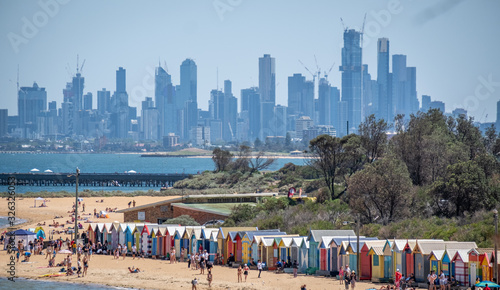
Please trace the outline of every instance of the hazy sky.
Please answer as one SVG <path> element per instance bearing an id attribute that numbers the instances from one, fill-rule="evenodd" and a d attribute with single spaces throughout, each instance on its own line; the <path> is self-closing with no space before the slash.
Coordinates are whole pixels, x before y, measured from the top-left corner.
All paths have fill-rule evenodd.
<path id="1" fill-rule="evenodd" d="M 276 58 L 277 90 L 277 104 L 287 105 L 287 77 L 295 73 L 302 73 L 312 78 L 297 60 L 302 60 L 311 70 L 316 71 L 315 54 L 321 71 L 327 71 L 336 62 L 328 78 L 334 85 L 340 87 L 340 74 L 338 67 L 341 61 L 342 31 L 341 16 L 348 27 L 360 28 L 366 13 L 363 61 L 368 65 L 372 78 L 376 78 L 376 42 L 379 37 L 389 37 L 391 54 L 407 54 L 407 66 L 417 66 L 417 90 L 420 101 L 422 94 L 430 95 L 433 100 L 445 101 L 447 113 L 457 107 L 464 107 L 479 121 L 495 121 L 496 103 L 500 98 L 500 16 L 500 0 L 450 0 L 332 1 L 256 0 L 102 1 L 55 0 L 25 1 L 0 0 L 0 108 L 9 108 L 9 115 L 17 115 L 16 73 L 20 66 L 20 86 L 31 86 L 34 80 L 48 91 L 48 101 L 56 100 L 59 108 L 62 100 L 62 90 L 76 70 L 76 55 L 80 54 L 80 65 L 84 59 L 85 92 L 93 92 L 96 107 L 96 91 L 104 88 L 115 91 L 115 71 L 120 65 L 127 70 L 127 88 L 130 105 L 139 107 L 145 96 L 154 97 L 154 69 L 160 58 L 162 65 L 166 62 L 174 84 L 179 84 L 179 66 L 186 57 L 194 59 L 198 67 L 198 103 L 200 108 L 207 109 L 210 90 L 217 87 L 217 67 L 219 72 L 219 88 L 223 87 L 223 80 L 230 79 L 233 83 L 233 94 L 239 98 L 241 89 L 258 85 L 258 57 L 268 53 Z"/>

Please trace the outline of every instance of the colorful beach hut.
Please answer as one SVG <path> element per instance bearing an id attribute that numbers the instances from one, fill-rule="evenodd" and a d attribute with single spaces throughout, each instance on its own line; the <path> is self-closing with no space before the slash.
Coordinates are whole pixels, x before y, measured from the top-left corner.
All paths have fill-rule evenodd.
<path id="1" fill-rule="evenodd" d="M 299 269 L 301 273 L 305 273 L 309 267 L 308 263 L 309 261 L 308 255 L 309 253 L 309 242 L 307 238 L 308 237 L 304 237 L 301 242 L 301 244 L 299 250 L 299 258 L 300 256 L 299 265 Z"/>
<path id="2" fill-rule="evenodd" d="M 357 237 L 353 230 L 311 230 L 308 236 L 309 246 L 309 251 L 308 255 L 309 263 L 309 267 L 314 268 L 319 268 L 319 246 L 322 241 L 322 237 L 327 236 L 335 237 L 336 236 L 350 236 Z"/>
<path id="3" fill-rule="evenodd" d="M 223 255 L 224 259 L 228 258 L 230 253 L 234 253 L 234 248 L 232 244 L 232 240 L 228 239 L 228 233 L 230 232 L 247 231 L 256 231 L 259 229 L 256 227 L 220 227 L 219 230 L 217 237 L 218 241 L 218 251 Z"/>

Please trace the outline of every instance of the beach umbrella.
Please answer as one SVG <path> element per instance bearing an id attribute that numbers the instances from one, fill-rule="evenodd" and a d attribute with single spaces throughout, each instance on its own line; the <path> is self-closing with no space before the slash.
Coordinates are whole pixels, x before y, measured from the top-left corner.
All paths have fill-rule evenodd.
<path id="1" fill-rule="evenodd" d="M 36 207 L 36 201 L 44 201 L 44 198 L 38 197 L 36 199 L 35 197 L 34 203 L 34 207 Z"/>
<path id="2" fill-rule="evenodd" d="M 29 171 L 31 172 L 39 172 L 40 170 L 36 168 L 34 168 Z"/>
<path id="3" fill-rule="evenodd" d="M 57 253 L 64 254 L 72 254 L 72 252 L 68 250 L 61 250 Z"/>
<path id="4" fill-rule="evenodd" d="M 49 169 L 48 169 L 43 172 L 47 173 L 53 173 L 53 171 Z"/>
<path id="5" fill-rule="evenodd" d="M 493 282 L 489 281 L 483 281 L 477 284 L 475 284 L 475 287 L 484 287 L 482 288 L 486 287 L 486 283 L 488 286 L 488 287 L 492 288 L 496 288 L 500 287 L 500 285 L 497 284 Z"/>

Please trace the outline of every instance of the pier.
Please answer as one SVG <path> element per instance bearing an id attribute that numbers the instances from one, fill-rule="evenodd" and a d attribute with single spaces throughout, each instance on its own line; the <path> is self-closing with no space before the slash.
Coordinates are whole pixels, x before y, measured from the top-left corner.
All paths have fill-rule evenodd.
<path id="1" fill-rule="evenodd" d="M 179 174 L 143 173 L 80 173 L 79 178 L 79 186 L 91 187 L 93 186 L 100 187 L 171 187 L 175 182 L 189 177 L 189 174 Z M 0 173 L 0 185 L 8 185 L 8 177 L 15 177 L 17 186 L 75 186 L 76 180 L 75 173 Z"/>

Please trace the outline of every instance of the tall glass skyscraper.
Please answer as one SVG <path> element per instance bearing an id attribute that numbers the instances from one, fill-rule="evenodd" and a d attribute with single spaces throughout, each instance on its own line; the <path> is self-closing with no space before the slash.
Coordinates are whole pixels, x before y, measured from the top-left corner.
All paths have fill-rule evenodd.
<path id="1" fill-rule="evenodd" d="M 360 39 L 361 33 L 352 29 L 344 30 L 344 46 L 342 49 L 342 64 L 339 69 L 342 73 L 342 101 L 347 102 L 347 121 L 349 121 L 349 133 L 356 133 L 362 118 L 362 49 L 360 43 Z"/>
<path id="2" fill-rule="evenodd" d="M 191 128 L 197 126 L 197 118 L 198 120 L 197 111 L 197 67 L 193 59 L 187 59 L 181 64 L 180 71 L 180 99 L 178 100 L 182 102 L 183 114 L 183 125 L 182 136 L 184 140 L 189 139 L 189 132 Z"/>
<path id="3" fill-rule="evenodd" d="M 389 72 L 390 44 L 388 38 L 379 38 L 377 44 L 377 72 L 378 94 L 378 109 L 376 114 L 376 118 L 383 119 L 388 123 L 392 122 L 393 117 L 391 107 L 392 109 L 392 100 L 389 94 L 388 84 Z"/>
<path id="4" fill-rule="evenodd" d="M 267 136 L 274 136 L 273 127 L 274 112 L 275 100 L 275 58 L 273 58 L 268 54 L 264 54 L 264 56 L 259 59 L 259 83 L 261 119 L 261 126 L 259 136 L 264 141 Z"/>

